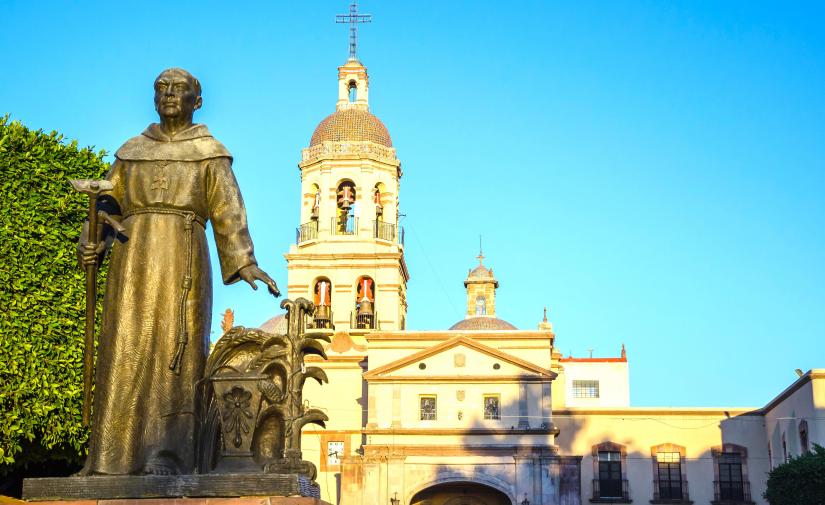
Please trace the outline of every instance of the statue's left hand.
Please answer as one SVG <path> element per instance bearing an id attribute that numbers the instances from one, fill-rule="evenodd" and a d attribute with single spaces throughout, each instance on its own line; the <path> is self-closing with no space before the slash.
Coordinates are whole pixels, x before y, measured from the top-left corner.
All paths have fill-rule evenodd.
<path id="1" fill-rule="evenodd" d="M 257 290 L 256 281 L 261 281 L 267 285 L 269 291 L 273 296 L 278 297 L 280 296 L 280 292 L 275 281 L 265 272 L 256 265 L 249 265 L 239 270 L 239 276 L 254 289 Z"/>

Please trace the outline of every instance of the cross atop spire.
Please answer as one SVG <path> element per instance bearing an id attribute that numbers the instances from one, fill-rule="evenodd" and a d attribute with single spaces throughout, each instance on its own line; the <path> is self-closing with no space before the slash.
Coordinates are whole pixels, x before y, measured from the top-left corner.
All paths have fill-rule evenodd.
<path id="1" fill-rule="evenodd" d="M 350 26 L 349 49 L 349 60 L 357 60 L 357 27 L 359 23 L 371 23 L 371 14 L 358 14 L 357 9 L 357 0 L 353 0 L 350 5 L 349 14 L 336 14 L 336 23 L 342 24 L 347 22 Z"/>
<path id="2" fill-rule="evenodd" d="M 482 247 L 482 237 L 480 234 L 479 239 L 479 254 L 476 258 L 479 260 L 479 264 L 483 266 L 483 259 L 484 259 Z"/>

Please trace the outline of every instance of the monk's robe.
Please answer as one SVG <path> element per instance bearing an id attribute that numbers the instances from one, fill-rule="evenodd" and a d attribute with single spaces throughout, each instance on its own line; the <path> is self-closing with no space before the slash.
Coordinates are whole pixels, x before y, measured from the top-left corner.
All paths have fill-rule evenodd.
<path id="1" fill-rule="evenodd" d="M 212 225 L 224 283 L 237 282 L 241 268 L 256 264 L 241 194 L 231 168 L 232 158 L 226 147 L 212 137 L 205 125 L 194 125 L 171 138 L 154 123 L 140 135 L 127 141 L 116 153 L 116 159 L 107 177 L 115 187 L 105 195 L 118 206 L 125 232 L 114 241 L 105 292 L 97 358 L 93 416 L 89 454 L 83 474 L 193 473 L 195 461 L 195 383 L 201 379 L 208 350 L 212 308 L 211 270 L 205 230 L 207 221 Z"/>

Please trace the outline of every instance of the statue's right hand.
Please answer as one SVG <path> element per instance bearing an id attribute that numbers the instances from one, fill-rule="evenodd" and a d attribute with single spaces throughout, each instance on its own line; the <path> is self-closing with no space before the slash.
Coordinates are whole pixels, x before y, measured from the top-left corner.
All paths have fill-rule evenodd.
<path id="1" fill-rule="evenodd" d="M 99 263 L 106 248 L 106 242 L 102 240 L 98 241 L 95 247 L 88 243 L 88 221 L 83 226 L 77 248 L 78 259 L 80 266 L 84 269 L 90 265 L 95 265 Z"/>
<path id="2" fill-rule="evenodd" d="M 93 247 L 89 244 L 78 244 L 77 249 L 79 261 L 81 265 L 84 269 L 89 266 L 98 264 L 106 246 L 105 242 L 98 242 L 97 247 Z"/>

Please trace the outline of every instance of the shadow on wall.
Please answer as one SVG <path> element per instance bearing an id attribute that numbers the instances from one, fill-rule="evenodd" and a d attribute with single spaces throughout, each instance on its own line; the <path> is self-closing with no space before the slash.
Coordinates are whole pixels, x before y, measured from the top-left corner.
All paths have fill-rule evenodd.
<path id="1" fill-rule="evenodd" d="M 689 499 L 699 504 L 717 501 L 762 503 L 767 459 L 759 447 L 758 416 L 736 416 L 720 420 L 717 416 L 623 417 L 620 413 L 594 418 L 569 414 L 553 415 L 553 423 L 561 429 L 556 439 L 559 458 L 555 458 L 546 430 L 539 429 L 543 419 L 529 418 L 530 429 L 518 429 L 518 405 L 502 405 L 500 420 L 487 419 L 481 414 L 475 413 L 456 447 L 447 442 L 434 449 L 432 458 L 418 458 L 412 464 L 407 457 L 403 483 L 387 480 L 389 496 L 403 488 L 405 496 L 398 495 L 400 505 L 492 505 L 614 503 L 686 503 Z M 410 450 L 405 446 L 398 453 Z"/>
<path id="2" fill-rule="evenodd" d="M 385 447 L 388 454 L 406 455 L 403 482 L 388 480 L 387 489 L 390 499 L 396 494 L 400 505 L 512 505 L 550 503 L 565 505 L 579 505 L 580 488 L 578 472 L 570 472 L 570 458 L 558 458 L 552 441 L 554 426 L 541 417 L 524 415 L 517 401 L 500 404 L 497 409 L 487 405 L 478 406 L 465 404 L 458 389 L 456 398 L 443 408 L 439 405 L 436 419 L 442 427 L 448 416 L 452 417 L 448 426 L 462 427 L 454 437 L 446 428 L 438 438 L 444 438 L 443 443 L 426 446 L 408 445 L 395 436 L 395 445 Z M 577 427 L 571 423 L 568 428 L 571 438 L 576 435 Z"/>

